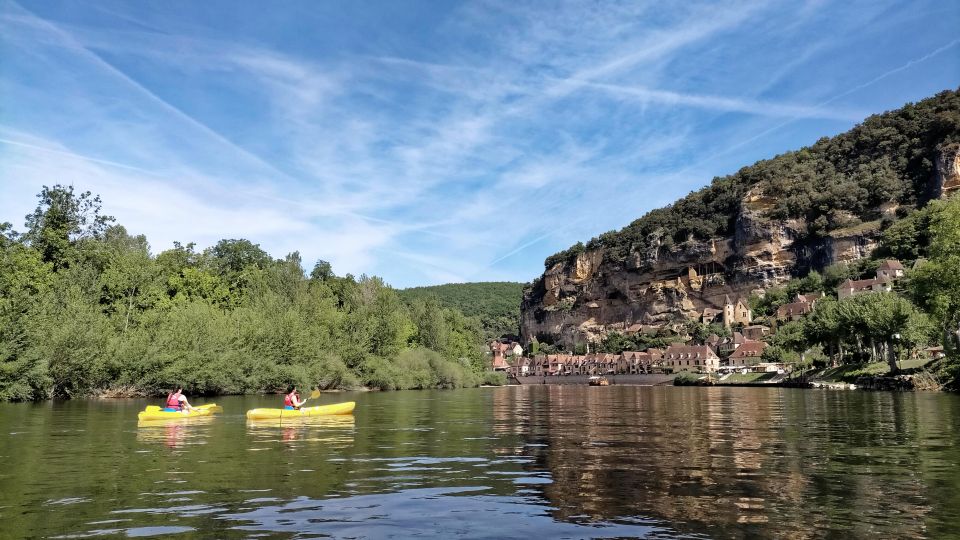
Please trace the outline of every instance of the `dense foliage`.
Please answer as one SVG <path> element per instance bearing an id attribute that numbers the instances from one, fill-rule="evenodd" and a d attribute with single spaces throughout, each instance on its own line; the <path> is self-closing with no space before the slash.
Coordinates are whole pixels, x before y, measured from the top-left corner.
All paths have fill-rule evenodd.
<path id="1" fill-rule="evenodd" d="M 824 293 L 811 314 L 800 320 L 778 325 L 776 332 L 767 339 L 772 346 L 764 355 L 770 361 L 792 361 L 802 357 L 806 360 L 812 348 L 816 348 L 818 356 L 836 363 L 857 363 L 887 361 L 892 372 L 897 370 L 897 361 L 924 354 L 918 349 L 928 345 L 942 344 L 948 357 L 939 365 L 947 385 L 956 385 L 960 378 L 960 197 L 955 196 L 950 199 L 934 201 L 883 231 L 884 244 L 874 255 L 875 259 L 865 259 L 850 265 L 838 265 L 827 268 L 822 276 L 814 272 L 803 278 L 791 280 L 782 287 L 768 290 L 763 296 L 750 298 L 757 316 L 769 316 L 782 304 L 793 301 L 796 294 Z M 873 275 L 881 257 L 900 255 L 908 267 L 905 278 L 893 292 L 865 294 L 836 300 L 836 286 L 846 278 L 859 279 Z"/>
<path id="2" fill-rule="evenodd" d="M 178 383 L 194 393 L 275 392 L 291 382 L 306 387 L 347 387 L 361 384 L 385 389 L 475 386 L 485 378 L 480 321 L 430 299 L 404 302 L 397 292 L 375 277 L 335 276 L 329 264 L 319 261 L 308 278 L 296 251 L 277 261 L 249 240 L 223 240 L 209 250 L 197 251 L 188 243 L 152 256 L 144 236 L 133 236 L 100 211 L 100 199 L 59 186 L 44 188 L 36 211 L 27 217 L 25 234 L 15 233 L 10 224 L 0 225 L 0 400 L 23 400 L 86 395 L 95 393 L 158 394 Z"/>
<path id="3" fill-rule="evenodd" d="M 411 302 L 433 298 L 443 307 L 459 310 L 465 315 L 472 317 L 479 317 L 486 338 L 493 339 L 508 335 L 517 335 L 519 331 L 519 309 L 522 297 L 524 284 L 512 282 L 478 282 L 476 283 L 458 283 L 403 289 L 398 291 L 404 300 Z"/>
<path id="4" fill-rule="evenodd" d="M 688 195 L 667 207 L 653 210 L 621 230 L 605 233 L 584 245 L 580 243 L 545 260 L 546 267 L 570 260 L 585 249 L 605 248 L 608 259 L 617 262 L 624 261 L 631 252 L 644 252 L 652 245 L 668 246 L 692 238 L 702 239 L 732 235 L 743 197 L 752 187 L 760 185 L 764 193 L 777 194 L 766 211 L 769 219 L 803 218 L 809 237 L 822 236 L 836 230 L 880 219 L 880 205 L 890 202 L 902 205 L 905 209 L 929 199 L 929 185 L 937 149 L 960 141 L 960 91 L 945 91 L 935 96 L 892 112 L 871 116 L 852 130 L 832 138 L 824 138 L 809 147 L 754 164 L 731 175 L 714 179 L 711 185 Z"/>

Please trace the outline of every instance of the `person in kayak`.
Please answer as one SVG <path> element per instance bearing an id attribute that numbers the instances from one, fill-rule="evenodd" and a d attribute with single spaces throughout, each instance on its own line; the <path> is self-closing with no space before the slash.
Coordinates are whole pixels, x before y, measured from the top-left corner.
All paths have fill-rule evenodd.
<path id="1" fill-rule="evenodd" d="M 182 387 L 178 386 L 175 391 L 168 394 L 165 407 L 162 411 L 169 412 L 173 412 L 194 411 L 196 409 L 190 405 L 185 395 L 183 395 Z"/>
<path id="2" fill-rule="evenodd" d="M 305 401 L 300 399 L 300 396 L 295 385 L 290 385 L 284 398 L 284 410 L 299 410 Z"/>

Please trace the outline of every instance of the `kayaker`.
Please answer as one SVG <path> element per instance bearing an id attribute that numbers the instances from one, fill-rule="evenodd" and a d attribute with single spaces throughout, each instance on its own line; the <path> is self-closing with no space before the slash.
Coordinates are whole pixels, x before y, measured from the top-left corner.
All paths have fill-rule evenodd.
<path id="1" fill-rule="evenodd" d="M 166 412 L 172 412 L 193 411 L 196 409 L 190 405 L 185 395 L 183 395 L 182 387 L 178 386 L 175 391 L 168 394 L 165 407 L 163 410 Z"/>
<path id="2" fill-rule="evenodd" d="M 305 401 L 300 399 L 300 396 L 295 385 L 290 385 L 284 398 L 284 410 L 299 410 Z"/>

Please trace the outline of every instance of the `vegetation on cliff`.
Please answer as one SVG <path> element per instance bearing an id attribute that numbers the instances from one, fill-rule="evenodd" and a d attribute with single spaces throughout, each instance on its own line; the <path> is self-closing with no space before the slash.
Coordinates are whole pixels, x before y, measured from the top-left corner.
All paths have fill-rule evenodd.
<path id="1" fill-rule="evenodd" d="M 581 251 L 604 248 L 607 259 L 617 263 L 625 261 L 632 252 L 644 252 L 653 245 L 669 246 L 689 238 L 702 239 L 732 235 L 743 198 L 752 187 L 760 186 L 765 193 L 776 194 L 774 203 L 765 216 L 772 220 L 802 218 L 809 237 L 820 237 L 834 231 L 881 218 L 881 204 L 888 203 L 901 204 L 904 213 L 929 199 L 934 157 L 938 148 L 960 142 L 960 91 L 952 90 L 897 110 L 872 116 L 848 132 L 817 141 L 814 145 L 745 167 L 734 174 L 714 179 L 710 185 L 688 195 L 669 206 L 651 211 L 619 231 L 612 231 L 546 258 L 547 269 L 559 262 L 570 261 Z"/>
<path id="2" fill-rule="evenodd" d="M 466 316 L 479 318 L 486 338 L 493 339 L 506 335 L 519 335 L 519 308 L 522 297 L 524 284 L 513 282 L 477 282 L 475 283 L 456 283 L 404 289 L 397 291 L 403 299 L 412 305 L 418 302 L 428 303 L 435 300 L 441 307 L 459 310 Z"/>
<path id="3" fill-rule="evenodd" d="M 9 223 L 0 225 L 0 400 L 25 400 L 88 395 L 99 392 L 156 394 L 178 383 L 195 393 L 232 393 L 274 391 L 293 381 L 303 386 L 346 387 L 362 384 L 385 389 L 469 386 L 483 382 L 482 332 L 479 320 L 432 301 L 407 303 L 378 277 L 335 276 L 329 264 L 319 261 L 307 277 L 296 252 L 276 261 L 249 240 L 223 240 L 208 250 L 196 251 L 191 243 L 152 255 L 145 237 L 132 235 L 101 212 L 99 198 L 64 187 L 43 188 L 37 210 L 27 217 L 25 234 L 15 233 Z"/>
<path id="4" fill-rule="evenodd" d="M 826 295 L 816 303 L 812 313 L 802 319 L 779 325 L 768 341 L 772 346 L 765 351 L 765 360 L 797 362 L 802 358 L 808 363 L 861 364 L 886 360 L 891 371 L 898 371 L 898 362 L 913 356 L 925 356 L 919 349 L 931 344 L 942 344 L 946 357 L 934 367 L 948 386 L 955 386 L 960 380 L 960 243 L 960 195 L 947 200 L 938 200 L 913 213 L 885 231 L 884 242 L 871 259 L 864 259 L 849 265 L 837 265 L 827 268 L 823 275 L 813 272 L 800 279 L 795 279 L 751 299 L 756 315 L 771 317 L 778 307 L 791 301 L 798 294 L 821 293 Z M 858 279 L 872 274 L 881 257 L 900 255 L 909 268 L 893 292 L 865 294 L 841 299 L 835 299 L 837 284 L 846 279 Z"/>

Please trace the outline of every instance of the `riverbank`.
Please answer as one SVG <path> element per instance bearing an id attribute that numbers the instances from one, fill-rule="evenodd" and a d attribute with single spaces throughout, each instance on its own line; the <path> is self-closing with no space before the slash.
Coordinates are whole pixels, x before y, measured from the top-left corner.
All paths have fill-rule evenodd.
<path id="1" fill-rule="evenodd" d="M 937 375 L 937 361 L 928 359 L 901 361 L 899 371 L 893 375 L 889 371 L 889 366 L 883 362 L 849 365 L 783 374 L 773 373 L 760 373 L 732 374 L 717 378 L 704 375 L 679 375 L 673 383 L 679 386 L 730 386 L 810 388 L 841 390 L 935 391 L 945 390 L 943 383 Z"/>

